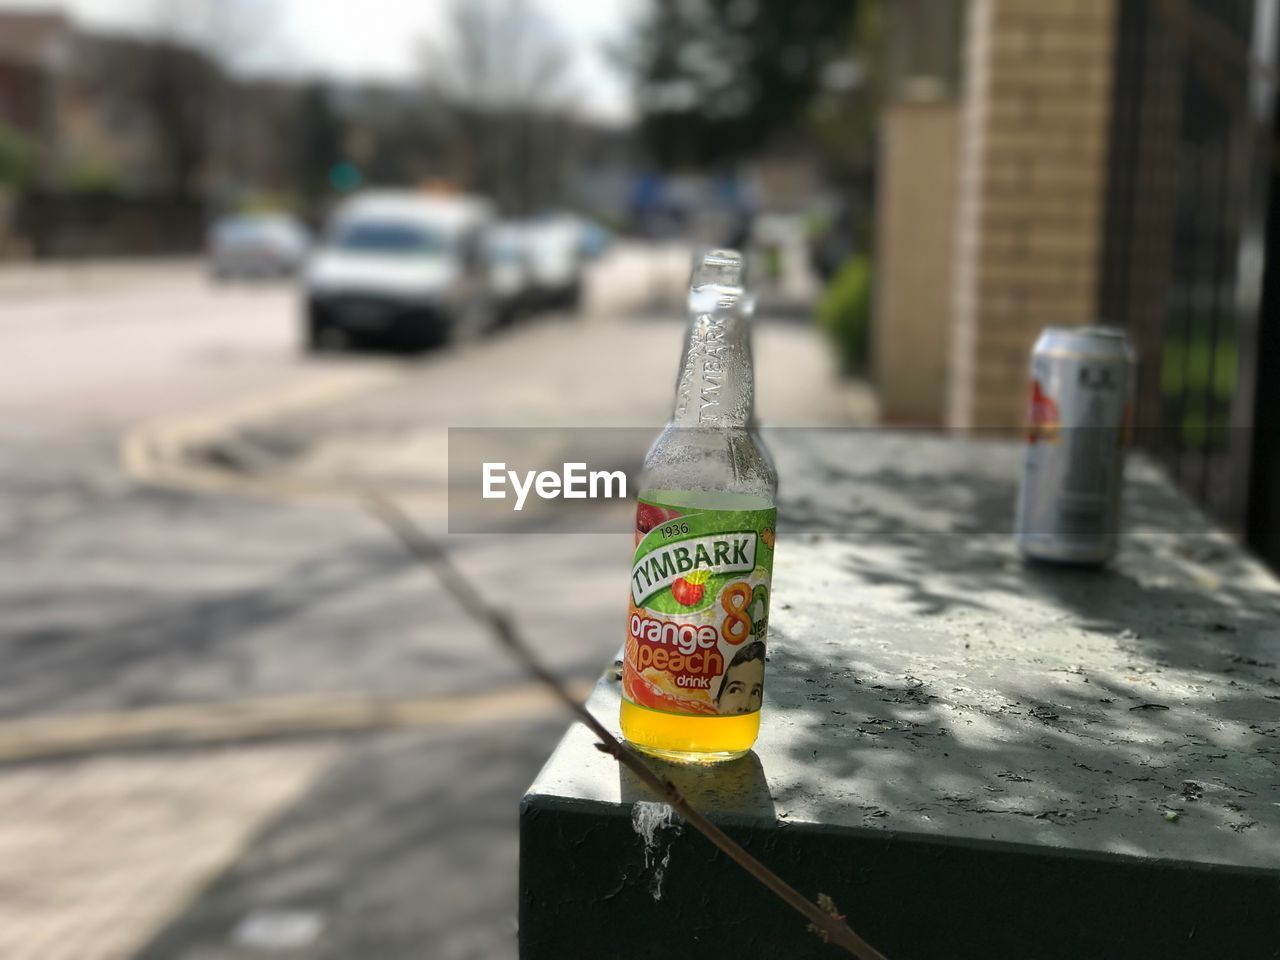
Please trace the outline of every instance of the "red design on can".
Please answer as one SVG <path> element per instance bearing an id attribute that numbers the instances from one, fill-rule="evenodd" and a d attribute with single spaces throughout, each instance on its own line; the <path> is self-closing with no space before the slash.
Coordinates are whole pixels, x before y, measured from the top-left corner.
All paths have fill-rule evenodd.
<path id="1" fill-rule="evenodd" d="M 1027 439 L 1029 443 L 1057 441 L 1060 427 L 1060 412 L 1057 402 L 1044 391 L 1038 380 L 1033 379 L 1031 383 L 1029 426 Z"/>

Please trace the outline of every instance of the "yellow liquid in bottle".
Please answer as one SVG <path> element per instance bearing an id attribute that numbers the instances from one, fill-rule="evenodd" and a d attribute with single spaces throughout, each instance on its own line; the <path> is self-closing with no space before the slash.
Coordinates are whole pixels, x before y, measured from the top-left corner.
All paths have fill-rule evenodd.
<path id="1" fill-rule="evenodd" d="M 722 716 L 686 715 L 656 710 L 630 702 L 624 696 L 620 710 L 620 725 L 624 738 L 633 746 L 647 754 L 672 761 L 710 763 L 734 759 L 747 753 L 758 739 L 762 711 Z M 772 501 L 753 495 L 724 492 L 687 491 L 658 489 L 641 492 L 641 498 L 671 506 L 693 509 L 728 510 L 760 510 L 773 508 Z"/>
<path id="2" fill-rule="evenodd" d="M 620 712 L 620 726 L 625 739 L 643 752 L 665 759 L 686 762 L 714 762 L 733 759 L 747 753 L 757 739 L 760 726 L 760 712 L 719 717 L 679 715 L 655 710 L 634 704 L 623 699 Z"/>

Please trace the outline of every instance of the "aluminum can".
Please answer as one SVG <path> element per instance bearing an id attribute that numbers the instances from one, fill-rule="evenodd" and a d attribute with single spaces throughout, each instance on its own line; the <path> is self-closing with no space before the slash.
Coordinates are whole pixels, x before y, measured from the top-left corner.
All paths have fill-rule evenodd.
<path id="1" fill-rule="evenodd" d="M 1047 328 L 1036 342 L 1031 355 L 1029 423 L 1016 525 L 1018 546 L 1025 556 L 1040 560 L 1085 564 L 1102 564 L 1114 557 L 1119 541 L 1125 451 L 1130 442 L 1136 365 L 1134 351 L 1124 331 L 1104 325 L 1078 328 Z"/>

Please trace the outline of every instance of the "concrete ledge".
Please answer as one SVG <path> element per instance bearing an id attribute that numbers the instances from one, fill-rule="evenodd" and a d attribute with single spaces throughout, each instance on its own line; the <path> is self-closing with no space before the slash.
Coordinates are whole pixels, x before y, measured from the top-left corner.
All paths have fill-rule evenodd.
<path id="1" fill-rule="evenodd" d="M 828 893 L 862 934 L 893 957 L 1266 957 L 1280 944 L 1280 584 L 1214 530 L 1152 472 L 1139 466 L 1131 482 L 1133 529 L 1114 568 L 1090 571 L 1024 565 L 1006 532 L 1019 451 L 1012 446 L 869 434 L 830 438 L 821 449 L 775 451 L 784 475 L 764 727 L 753 758 L 728 768 L 674 772 L 695 801 L 806 894 Z M 649 851 L 632 822 L 636 802 L 648 799 L 574 727 L 527 794 L 522 808 L 521 935 L 523 957 L 829 956 L 787 909 L 688 831 L 660 827 Z M 591 699 L 598 716 L 616 723 L 617 683 L 605 680 Z M 865 532 L 838 537 L 795 530 L 824 516 Z"/>

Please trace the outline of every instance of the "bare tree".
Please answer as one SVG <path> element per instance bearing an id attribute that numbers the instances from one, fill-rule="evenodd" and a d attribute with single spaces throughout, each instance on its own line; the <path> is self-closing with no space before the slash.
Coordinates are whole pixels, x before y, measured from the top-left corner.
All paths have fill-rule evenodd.
<path id="1" fill-rule="evenodd" d="M 270 19 L 271 0 L 151 0 L 149 30 L 151 41 L 140 48 L 138 64 L 133 65 L 140 75 L 140 90 L 153 118 L 172 189 L 179 193 L 195 193 L 220 140 L 224 139 L 229 80 L 225 69 L 255 47 Z"/>
<path id="2" fill-rule="evenodd" d="M 448 10 L 446 36 L 439 42 L 422 44 L 422 68 L 428 86 L 453 109 L 457 125 L 465 184 L 493 196 L 505 209 L 527 213 L 539 203 L 556 199 L 564 155 L 568 116 L 575 104 L 570 74 L 571 54 L 548 15 L 529 0 L 453 0 Z"/>

